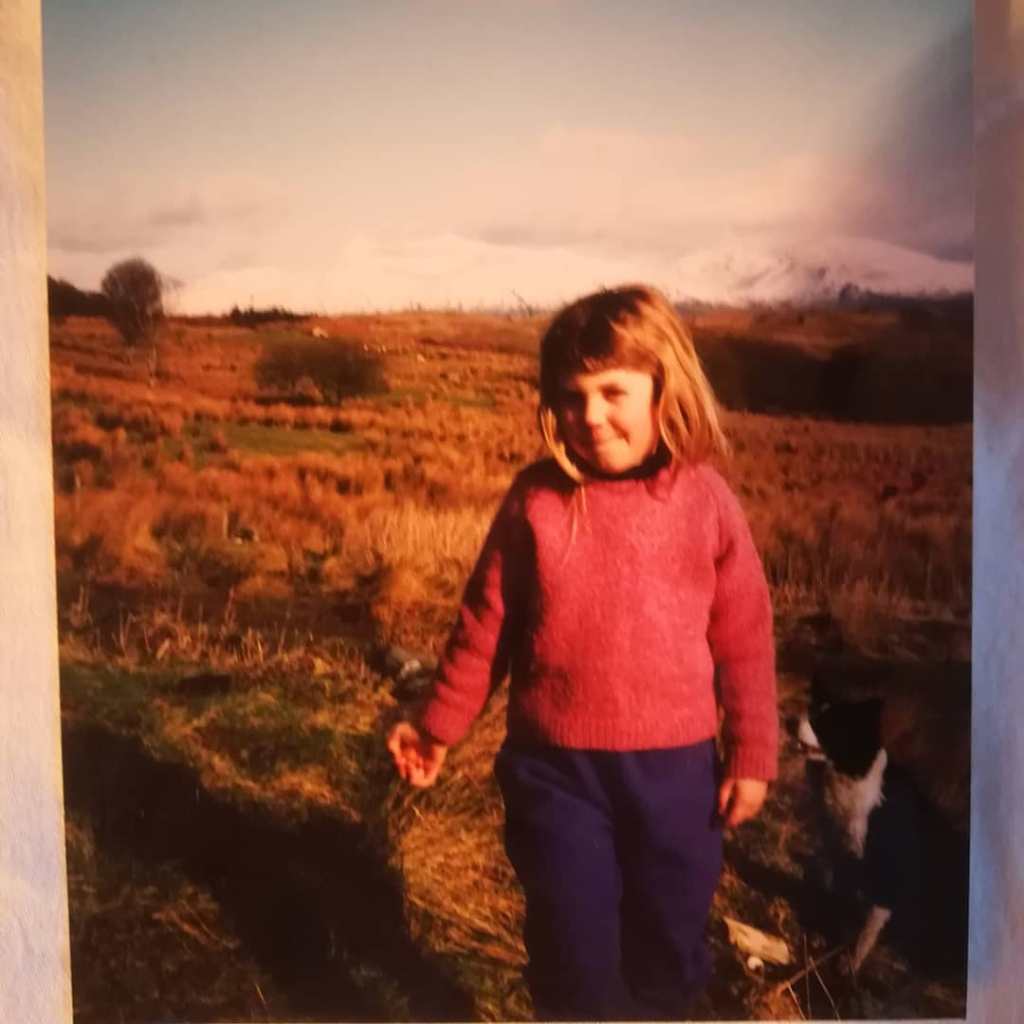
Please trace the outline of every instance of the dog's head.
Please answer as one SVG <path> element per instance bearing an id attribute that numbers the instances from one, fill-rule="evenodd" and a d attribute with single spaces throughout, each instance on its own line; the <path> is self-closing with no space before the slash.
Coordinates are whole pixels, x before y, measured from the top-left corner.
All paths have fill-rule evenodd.
<path id="1" fill-rule="evenodd" d="M 840 693 L 827 674 L 818 671 L 812 678 L 810 701 L 807 711 L 800 721 L 797 737 L 809 759 L 826 759 L 837 771 L 855 778 L 864 777 L 874 764 L 881 745 L 881 722 L 882 702 L 879 697 Z"/>

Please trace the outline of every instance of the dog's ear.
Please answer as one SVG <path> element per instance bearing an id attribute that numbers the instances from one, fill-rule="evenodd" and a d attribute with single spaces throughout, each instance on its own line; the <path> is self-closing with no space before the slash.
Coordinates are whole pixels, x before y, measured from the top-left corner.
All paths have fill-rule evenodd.
<path id="1" fill-rule="evenodd" d="M 835 680 L 843 678 L 841 673 L 837 673 L 835 665 L 831 660 L 819 659 L 811 675 L 810 697 L 812 705 L 819 706 L 836 701 L 838 694 Z"/>
<path id="2" fill-rule="evenodd" d="M 820 669 L 816 668 L 812 673 L 810 679 L 810 696 L 812 704 L 816 702 L 821 698 L 823 691 L 823 681 Z"/>
<path id="3" fill-rule="evenodd" d="M 879 698 L 849 699 L 843 696 L 836 697 L 826 692 L 822 694 L 821 699 L 813 698 L 810 714 L 811 725 L 827 757 L 841 773 L 859 778 L 866 774 L 876 759 L 880 748 L 880 725 L 882 702 Z"/>
<path id="4" fill-rule="evenodd" d="M 862 702 L 869 731 L 873 742 L 881 747 L 881 720 L 884 703 L 881 697 L 872 697 Z"/>
<path id="5" fill-rule="evenodd" d="M 881 745 L 881 731 L 880 726 L 883 701 L 879 698 L 875 697 L 852 702 L 842 708 L 842 728 L 846 738 L 843 748 L 844 769 L 854 775 L 859 776 L 866 774 L 875 760 Z"/>

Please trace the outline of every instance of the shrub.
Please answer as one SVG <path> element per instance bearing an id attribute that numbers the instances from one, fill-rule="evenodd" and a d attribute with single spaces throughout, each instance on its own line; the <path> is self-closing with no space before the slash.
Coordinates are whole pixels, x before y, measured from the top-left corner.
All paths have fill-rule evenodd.
<path id="1" fill-rule="evenodd" d="M 315 339 L 297 336 L 288 336 L 280 339 L 270 339 L 265 343 L 263 356 L 256 368 L 256 378 L 261 388 L 287 394 L 293 401 L 308 402 L 316 391 L 326 403 L 337 404 L 344 398 L 387 391 L 381 364 L 378 359 L 355 343 L 330 339 Z"/>

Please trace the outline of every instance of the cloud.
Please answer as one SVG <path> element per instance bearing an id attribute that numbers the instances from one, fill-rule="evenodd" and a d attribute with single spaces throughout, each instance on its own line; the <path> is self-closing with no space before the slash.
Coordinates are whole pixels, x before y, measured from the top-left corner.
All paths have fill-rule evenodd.
<path id="1" fill-rule="evenodd" d="M 838 225 L 844 229 L 904 245 L 945 258 L 972 259 L 974 239 L 972 45 L 971 27 L 967 26 L 927 51 L 899 77 L 878 91 L 870 113 L 868 140 L 845 175 L 845 197 Z"/>
<path id="2" fill-rule="evenodd" d="M 495 245 L 546 247 L 566 246 L 597 252 L 645 250 L 665 254 L 704 244 L 723 232 L 738 230 L 797 230 L 821 221 L 827 207 L 823 199 L 831 173 L 827 160 L 820 153 L 771 151 L 755 162 L 745 163 L 733 154 L 741 148 L 734 139 L 700 139 L 684 134 L 603 131 L 581 128 L 560 128 L 545 133 L 510 162 L 463 189 L 464 207 L 456 221 L 465 235 Z"/>
<path id="3" fill-rule="evenodd" d="M 165 227 L 174 228 L 205 224 L 209 222 L 210 214 L 198 197 L 194 195 L 186 200 L 154 210 L 148 217 L 148 223 L 152 226 L 158 228 Z"/>
<path id="4" fill-rule="evenodd" d="M 59 225 L 48 232 L 48 246 L 52 257 L 53 253 L 100 255 L 128 250 L 144 250 L 147 246 L 144 234 L 136 232 L 117 233 L 102 227 L 88 225 L 77 227 Z"/>
<path id="5" fill-rule="evenodd" d="M 281 214 L 284 208 L 283 197 L 275 191 L 270 191 L 264 186 L 258 186 L 247 194 L 245 186 L 233 179 L 222 181 L 207 182 L 202 191 L 194 191 L 153 209 L 148 216 L 148 223 L 154 227 L 179 228 L 216 226 L 233 227 L 260 223 Z"/>
<path id="6" fill-rule="evenodd" d="M 168 187 L 166 182 L 154 181 L 144 190 L 141 186 L 96 197 L 75 192 L 64 195 L 56 194 L 51 207 L 49 245 L 52 252 L 115 255 L 130 252 L 153 252 L 180 242 L 184 235 L 197 232 L 222 233 L 236 238 L 260 232 L 287 215 L 287 202 L 284 192 L 274 182 L 250 176 L 213 176 L 182 186 Z"/>
<path id="7" fill-rule="evenodd" d="M 739 232 L 796 237 L 835 234 L 879 239 L 945 259 L 970 260 L 973 254 L 972 29 L 967 25 L 911 60 L 901 74 L 877 86 L 865 102 L 860 119 L 842 120 L 837 109 L 830 138 L 803 134 L 788 124 L 749 138 L 735 124 L 705 125 L 703 132 L 616 130 L 564 125 L 550 129 L 512 158 L 463 188 L 464 210 L 457 223 L 466 235 L 498 246 L 567 247 L 593 253 L 638 252 L 678 255 L 716 243 L 720 237 Z"/>

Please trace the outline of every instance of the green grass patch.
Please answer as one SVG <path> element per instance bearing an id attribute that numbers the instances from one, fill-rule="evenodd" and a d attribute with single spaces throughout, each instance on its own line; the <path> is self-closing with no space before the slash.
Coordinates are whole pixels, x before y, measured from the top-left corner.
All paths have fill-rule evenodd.
<path id="1" fill-rule="evenodd" d="M 256 700 L 251 694 L 226 699 L 211 720 L 199 730 L 205 744 L 222 754 L 227 754 L 244 773 L 257 780 L 272 776 L 282 768 L 292 768 L 304 765 L 322 765 L 330 761 L 335 751 L 336 737 L 334 731 L 324 726 L 310 725 L 303 711 L 273 698 L 265 691 Z"/>
<path id="2" fill-rule="evenodd" d="M 299 429 L 247 424 L 228 423 L 223 426 L 224 436 L 230 447 L 258 454 L 277 456 L 286 456 L 310 451 L 331 454 L 344 454 L 363 446 L 363 439 L 354 433 L 341 433 L 320 429 Z"/>
<path id="3" fill-rule="evenodd" d="M 231 422 L 215 425 L 205 421 L 188 423 L 182 438 L 166 438 L 163 443 L 165 457 L 178 458 L 187 443 L 194 451 L 197 469 L 221 456 L 210 449 L 210 441 L 216 431 L 220 430 L 229 449 L 259 455 L 285 457 L 307 452 L 317 452 L 340 456 L 365 446 L 364 440 L 356 433 L 343 433 L 321 429 L 309 429 L 235 423 Z"/>
<path id="4" fill-rule="evenodd" d="M 432 393 L 426 389 L 416 388 L 403 388 L 391 390 L 382 394 L 373 396 L 370 400 L 373 404 L 388 407 L 410 402 L 421 404 L 425 402 L 431 397 Z"/>
<path id="5" fill-rule="evenodd" d="M 494 409 L 496 406 L 496 400 L 493 394 L 489 392 L 476 392 L 469 394 L 460 394 L 445 396 L 447 401 L 452 405 L 465 407 L 487 409 Z"/>
<path id="6" fill-rule="evenodd" d="M 174 677 L 172 672 L 132 672 L 112 666 L 89 666 L 62 662 L 60 670 L 61 704 L 64 713 L 84 716 L 96 723 L 105 725 L 119 732 L 147 732 L 157 723 L 152 706 L 152 698 Z"/>
<path id="7" fill-rule="evenodd" d="M 256 679 L 242 671 L 223 672 L 202 664 L 182 664 L 154 669 L 64 663 L 61 667 L 61 706 L 67 723 L 100 727 L 113 734 L 136 737 L 158 760 L 194 762 L 198 749 L 226 760 L 246 779 L 270 785 L 280 773 L 309 768 L 333 786 L 355 819 L 377 816 L 381 796 L 394 777 L 377 728 L 383 697 L 378 682 L 355 662 L 352 653 L 340 660 L 350 667 L 337 678 L 309 679 L 305 674 Z M 292 810 L 302 812 L 302 799 L 296 796 Z M 275 801 L 270 788 L 267 800 Z"/>

